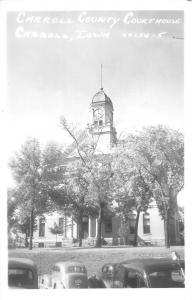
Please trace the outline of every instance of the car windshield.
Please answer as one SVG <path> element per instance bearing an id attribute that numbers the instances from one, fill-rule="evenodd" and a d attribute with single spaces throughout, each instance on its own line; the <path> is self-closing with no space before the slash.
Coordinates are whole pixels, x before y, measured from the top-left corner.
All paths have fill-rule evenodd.
<path id="1" fill-rule="evenodd" d="M 150 281 L 152 289 L 153 288 L 176 287 L 184 287 L 184 277 L 181 269 L 171 269 L 169 270 L 153 271 L 148 274 L 149 276 Z"/>
<path id="2" fill-rule="evenodd" d="M 34 280 L 34 276 L 32 270 L 26 269 L 15 268 L 13 269 L 9 269 L 8 272 L 8 281 L 9 287 L 13 287 L 30 288 L 30 286 L 33 286 Z"/>

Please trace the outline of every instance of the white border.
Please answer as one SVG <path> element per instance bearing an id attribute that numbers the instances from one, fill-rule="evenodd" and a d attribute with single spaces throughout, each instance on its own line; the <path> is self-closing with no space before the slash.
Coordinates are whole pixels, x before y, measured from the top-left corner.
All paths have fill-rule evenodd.
<path id="1" fill-rule="evenodd" d="M 191 111 L 192 107 L 191 103 L 192 89 L 192 62 L 191 58 L 192 48 L 192 21 L 191 17 L 192 13 L 192 1 L 185 11 L 185 52 L 184 50 L 185 57 L 184 61 L 185 73 L 184 72 L 185 80 L 184 92 L 185 118 L 185 202 L 186 200 L 185 209 L 185 230 L 186 244 L 185 248 L 186 260 L 186 283 L 188 287 L 192 288 L 192 280 L 191 282 L 192 274 L 192 223 L 191 219 L 192 203 L 190 200 L 192 193 L 192 182 L 191 178 L 192 172 L 192 120 Z"/>
<path id="2" fill-rule="evenodd" d="M 140 298 L 154 298 L 159 299 L 171 297 L 175 299 L 190 299 L 192 280 L 192 224 L 191 219 L 192 203 L 191 199 L 192 191 L 192 182 L 191 178 L 192 162 L 192 142 L 191 121 L 191 97 L 192 75 L 192 65 L 190 57 L 192 52 L 192 22 L 191 18 L 192 14 L 192 1 L 178 0 L 144 1 L 145 0 L 125 1 L 121 0 L 115 1 L 110 1 L 108 4 L 101 0 L 92 2 L 87 0 L 81 1 L 68 1 L 64 2 L 58 1 L 33 1 L 31 2 L 27 1 L 6 1 L 0 2 L 0 18 L 1 38 L 0 42 L 1 56 L 1 82 L 0 80 L 1 88 L 2 103 L 1 110 L 1 121 L 3 121 L 1 136 L 2 145 L 6 145 L 6 124 L 5 120 L 6 114 L 6 104 L 3 99 L 6 99 L 6 32 L 6 13 L 9 11 L 17 11 L 21 10 L 30 11 L 41 11 L 78 10 L 169 10 L 185 10 L 185 150 L 185 161 L 186 173 L 185 182 L 186 186 L 185 190 L 186 204 L 185 208 L 186 216 L 186 270 L 187 275 L 186 284 L 186 288 L 182 290 L 178 289 L 145 290 L 97 290 L 77 291 L 73 290 L 55 291 L 49 290 L 27 291 L 7 290 L 7 242 L 7 229 L 6 192 L 6 147 L 3 147 L 3 152 L 0 156 L 0 160 L 2 168 L 1 180 L 0 217 L 0 227 L 1 231 L 0 238 L 0 279 L 2 299 L 26 299 L 26 297 L 30 299 L 36 298 L 41 300 L 43 296 L 48 300 L 54 297 L 60 298 L 70 297 L 87 299 L 91 297 L 113 297 L 117 298 L 121 297 Z"/>
<path id="3" fill-rule="evenodd" d="M 3 8 L 10 10 L 34 10 L 39 11 L 40 9 L 47 10 L 64 10 L 62 9 L 69 10 L 177 10 L 181 10 L 190 5 L 189 1 L 185 0 L 163 0 L 159 1 L 151 0 L 125 0 L 127 1 L 121 0 L 115 1 L 113 0 L 109 2 L 103 0 L 99 0 L 92 2 L 88 0 L 72 0 L 68 1 L 56 0 L 53 1 L 39 0 L 32 1 L 28 0 L 19 1 L 9 0 L 5 0 L 1 2 Z"/>

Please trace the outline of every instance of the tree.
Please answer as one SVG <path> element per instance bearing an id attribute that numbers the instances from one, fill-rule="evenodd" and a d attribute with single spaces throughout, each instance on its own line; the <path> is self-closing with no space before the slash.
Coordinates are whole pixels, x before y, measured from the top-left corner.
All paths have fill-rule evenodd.
<path id="1" fill-rule="evenodd" d="M 44 153 L 40 147 L 38 139 L 28 139 L 21 148 L 20 152 L 15 154 L 15 157 L 11 160 L 10 165 L 15 180 L 17 184 L 16 193 L 17 202 L 20 208 L 20 214 L 23 214 L 23 219 L 28 220 L 30 225 L 29 234 L 30 241 L 29 242 L 29 249 L 32 250 L 32 244 L 34 225 L 36 216 L 41 215 L 51 209 L 51 204 L 49 194 L 50 191 L 53 187 L 56 181 L 61 180 L 63 172 L 60 167 L 61 149 L 52 143 L 46 146 Z"/>
<path id="2" fill-rule="evenodd" d="M 7 209 L 8 217 L 8 234 L 11 240 L 12 233 L 16 234 L 16 236 L 18 236 L 18 232 L 24 233 L 25 237 L 25 247 L 28 247 L 28 240 L 30 229 L 30 220 L 26 212 L 25 207 L 25 202 L 21 201 L 22 197 L 21 190 L 17 188 L 13 188 L 10 190 L 9 188 L 8 193 L 8 199 L 7 197 L 8 203 L 8 211 Z M 33 224 L 33 230 L 37 229 L 36 228 L 36 222 L 34 217 Z"/>
<path id="3" fill-rule="evenodd" d="M 128 234 L 129 232 L 129 216 L 132 211 L 136 212 L 136 216 L 134 232 L 134 238 L 133 245 L 137 247 L 138 231 L 138 226 L 140 214 L 141 211 L 146 211 L 151 201 L 152 195 L 150 188 L 143 175 L 141 170 L 126 153 L 126 149 L 120 147 L 116 149 L 113 155 L 113 170 L 114 174 L 112 182 L 112 188 L 113 200 L 115 200 L 116 206 L 116 212 L 120 217 L 122 221 L 121 227 L 122 227 L 124 232 Z M 128 235 L 126 241 L 128 244 Z"/>
<path id="4" fill-rule="evenodd" d="M 91 131 L 76 131 L 73 126 L 68 123 L 64 117 L 61 117 L 61 124 L 64 130 L 70 135 L 73 140 L 73 152 L 75 149 L 75 156 L 81 170 L 81 174 L 84 176 L 78 177 L 78 171 L 74 177 L 76 177 L 76 189 L 80 191 L 80 197 L 77 202 L 82 204 L 83 206 L 77 206 L 77 210 L 80 214 L 79 216 L 81 219 L 81 209 L 85 206 L 93 211 L 96 210 L 98 218 L 97 220 L 98 224 L 98 232 L 97 236 L 96 247 L 101 247 L 101 226 L 103 221 L 105 209 L 110 205 L 111 199 L 109 191 L 110 181 L 112 175 L 111 166 L 111 157 L 108 155 L 99 154 L 101 155 L 96 154 L 97 145 L 98 141 L 98 137 L 94 137 Z"/>
<path id="5" fill-rule="evenodd" d="M 153 126 L 144 128 L 136 134 L 127 136 L 125 150 L 127 156 L 133 163 L 140 172 L 158 205 L 159 211 L 164 221 L 165 227 L 165 236 L 166 246 L 170 246 L 170 242 L 174 243 L 176 242 L 177 230 L 174 224 L 177 212 L 177 196 L 183 187 L 184 171 L 184 153 L 183 134 L 176 130 L 171 129 L 165 126 L 160 125 L 158 126 Z M 169 234 L 174 230 L 175 231 L 172 237 Z M 171 237 L 172 241 L 169 241 Z"/>
<path id="6" fill-rule="evenodd" d="M 184 245 L 185 243 L 185 229 L 184 214 L 184 207 L 179 207 L 179 229 L 180 241 L 180 245 Z"/>
<path id="7" fill-rule="evenodd" d="M 25 204 L 25 208 L 26 214 L 30 219 L 30 249 L 32 249 L 33 226 L 34 218 L 34 210 L 36 210 L 39 203 L 39 195 L 40 191 L 39 187 L 40 177 L 39 171 L 41 166 L 41 152 L 38 140 L 31 139 L 26 141 L 26 142 L 21 148 L 20 153 L 16 153 L 15 158 L 13 158 L 10 164 L 11 170 L 12 168 L 13 175 L 19 187 L 18 189 L 21 193 L 19 194 L 23 196 L 21 200 Z"/>
<path id="8" fill-rule="evenodd" d="M 105 170 L 104 167 L 103 158 L 99 157 L 92 159 L 92 168 L 89 163 L 89 168 L 83 163 L 81 159 L 77 158 L 73 161 L 69 161 L 67 166 L 66 171 L 65 183 L 57 186 L 51 191 L 51 198 L 57 206 L 57 208 L 63 212 L 64 211 L 72 215 L 77 222 L 79 231 L 78 234 L 79 246 L 82 246 L 82 220 L 83 216 L 87 215 L 98 216 L 98 235 L 97 239 L 101 246 L 101 225 L 103 218 L 106 213 L 106 192 L 109 188 L 106 184 L 106 167 L 108 167 L 108 163 L 105 158 Z M 86 163 L 89 158 L 91 157 L 86 157 Z M 98 243 L 95 244 L 98 246 Z"/>
<path id="9" fill-rule="evenodd" d="M 15 238 L 13 240 L 13 236 L 15 237 L 15 229 L 17 225 L 17 218 L 15 214 L 15 210 L 17 209 L 17 203 L 15 200 L 14 194 L 14 190 L 12 189 L 8 189 L 7 194 L 7 211 L 8 231 L 8 246 L 11 247 L 15 246 Z"/>
<path id="10" fill-rule="evenodd" d="M 111 165 L 112 161 L 112 156 L 108 155 L 99 155 L 94 157 L 92 162 L 92 166 L 90 174 L 89 196 L 89 204 L 96 208 L 97 212 L 97 227 L 98 229 L 97 234 L 96 247 L 101 247 L 102 245 L 101 231 L 103 220 L 104 222 L 105 215 L 107 215 L 109 210 L 112 211 L 113 208 L 112 203 L 112 196 L 110 188 L 111 183 L 111 179 L 113 176 Z"/>
<path id="11" fill-rule="evenodd" d="M 76 164 L 79 162 L 75 162 L 69 165 L 71 166 L 67 169 L 69 173 L 66 175 L 65 182 L 56 186 L 50 192 L 50 196 L 58 211 L 60 211 L 63 213 L 71 215 L 78 225 L 78 236 L 79 246 L 82 247 L 82 218 L 84 213 L 88 212 L 88 208 L 85 200 L 86 192 L 86 184 L 83 178 L 82 169 Z M 75 169 L 75 173 L 72 173 L 74 167 Z"/>
<path id="12" fill-rule="evenodd" d="M 70 175 L 68 178 L 68 184 L 72 193 L 73 197 L 69 207 L 70 207 L 70 212 L 73 216 L 73 218 L 77 221 L 78 227 L 78 234 L 79 246 L 82 246 L 83 233 L 82 230 L 83 230 L 82 225 L 83 227 L 82 221 L 84 216 L 87 215 L 96 215 L 96 210 L 92 204 L 90 204 L 89 197 L 89 192 L 90 180 L 89 180 L 87 171 L 81 160 L 78 159 L 68 165 L 68 170 Z"/>
<path id="13" fill-rule="evenodd" d="M 134 207 L 136 211 L 136 212 L 135 233 L 133 245 L 136 247 L 138 244 L 138 228 L 140 213 L 141 211 L 145 211 L 147 210 L 152 199 L 152 191 L 151 191 L 149 186 L 146 182 L 141 172 L 141 170 L 138 170 L 138 173 L 134 176 L 131 179 L 131 189 L 132 196 L 134 199 Z"/>
<path id="14" fill-rule="evenodd" d="M 16 218 L 14 214 L 17 207 L 17 203 L 14 196 L 14 189 L 8 189 L 7 194 L 7 212 L 8 228 L 8 233 L 9 233 L 11 229 L 12 229 L 16 222 Z"/>

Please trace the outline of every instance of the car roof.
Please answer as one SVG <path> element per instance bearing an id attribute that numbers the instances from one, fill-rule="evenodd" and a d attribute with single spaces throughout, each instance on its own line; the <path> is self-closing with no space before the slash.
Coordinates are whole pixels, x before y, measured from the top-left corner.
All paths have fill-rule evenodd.
<path id="1" fill-rule="evenodd" d="M 141 271 L 145 271 L 143 270 L 150 271 L 157 270 L 157 267 L 159 271 L 160 270 L 178 268 L 179 266 L 178 261 L 173 260 L 170 258 L 143 258 L 145 259 L 138 258 L 140 259 L 132 259 L 125 261 L 124 261 L 120 263 L 127 267 L 132 267 Z M 180 260 L 179 262 L 182 267 L 184 267 L 184 260 Z"/>
<path id="2" fill-rule="evenodd" d="M 36 269 L 36 266 L 34 262 L 32 260 L 24 258 L 9 258 L 8 265 L 9 268 L 16 268 L 20 267 L 21 268 L 30 267 L 34 269 L 35 267 Z"/>

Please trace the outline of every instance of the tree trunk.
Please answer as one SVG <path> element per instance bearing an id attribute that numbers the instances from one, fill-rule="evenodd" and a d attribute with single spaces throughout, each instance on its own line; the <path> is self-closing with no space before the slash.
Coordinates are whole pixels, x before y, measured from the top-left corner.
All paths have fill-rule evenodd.
<path id="1" fill-rule="evenodd" d="M 101 235 L 102 231 L 101 233 L 102 218 L 102 212 L 103 214 L 102 210 L 102 206 L 100 205 L 99 209 L 99 213 L 97 221 L 98 223 L 98 227 L 97 236 L 96 243 L 95 247 L 98 248 L 100 248 L 102 245 L 102 240 Z"/>
<path id="2" fill-rule="evenodd" d="M 177 200 L 177 196 L 172 188 L 171 190 L 170 188 L 170 194 L 169 209 L 168 213 L 169 231 L 169 235 L 170 245 L 177 245 L 179 240 L 178 220 L 178 209 Z"/>
<path id="3" fill-rule="evenodd" d="M 138 226 L 140 214 L 141 208 L 141 207 L 140 205 L 137 209 L 137 213 L 135 227 L 135 232 L 133 246 L 136 247 L 138 246 Z"/>
<path id="4" fill-rule="evenodd" d="M 28 244 L 29 230 L 30 223 L 29 222 L 29 218 L 27 217 L 26 223 L 25 238 L 25 248 L 28 248 L 29 244 Z"/>
<path id="5" fill-rule="evenodd" d="M 29 250 L 32 250 L 33 244 L 32 246 L 33 238 L 33 209 L 31 210 L 30 223 L 30 239 L 29 246 Z"/>
<path id="6" fill-rule="evenodd" d="M 25 239 L 25 248 L 28 248 L 28 230 L 26 228 Z"/>
<path id="7" fill-rule="evenodd" d="M 165 234 L 165 246 L 168 248 L 170 248 L 170 242 L 169 227 L 169 210 L 167 207 L 165 214 L 164 224 Z"/>
<path id="8" fill-rule="evenodd" d="M 78 229 L 78 233 L 79 247 L 82 247 L 82 214 L 80 213 L 79 219 L 78 222 L 78 226 L 79 224 Z"/>

